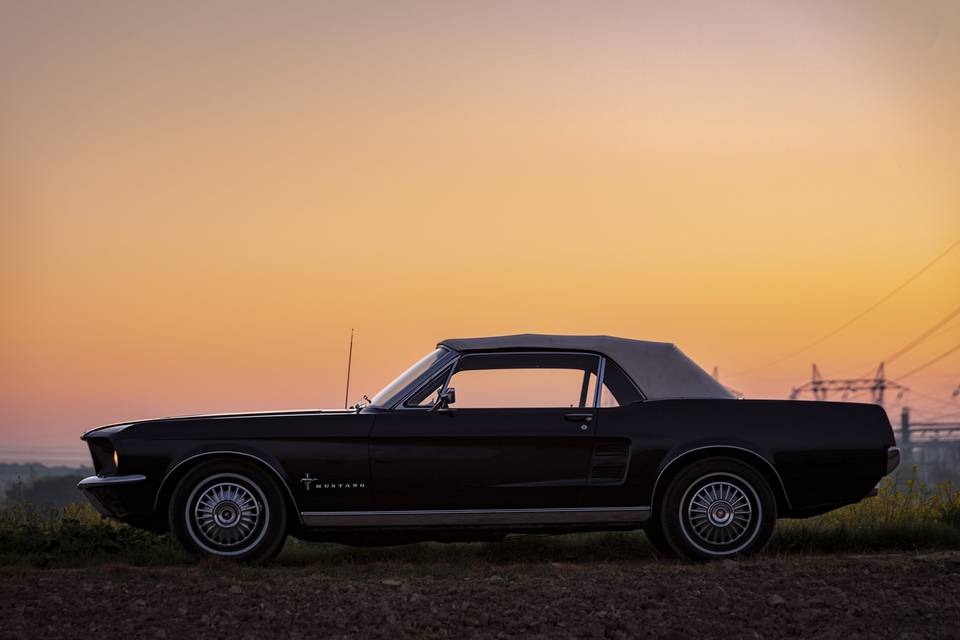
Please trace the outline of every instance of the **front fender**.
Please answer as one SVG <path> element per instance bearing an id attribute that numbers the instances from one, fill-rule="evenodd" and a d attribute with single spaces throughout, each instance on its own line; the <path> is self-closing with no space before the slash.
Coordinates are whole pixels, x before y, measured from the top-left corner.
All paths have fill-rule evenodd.
<path id="1" fill-rule="evenodd" d="M 172 492 L 177 482 L 190 468 L 207 460 L 235 458 L 252 462 L 269 472 L 279 483 L 288 497 L 295 517 L 302 524 L 299 507 L 283 467 L 273 455 L 245 445 L 237 445 L 225 447 L 216 443 L 207 443 L 188 452 L 169 465 L 158 485 L 153 500 L 153 510 L 156 511 L 166 500 Z"/>

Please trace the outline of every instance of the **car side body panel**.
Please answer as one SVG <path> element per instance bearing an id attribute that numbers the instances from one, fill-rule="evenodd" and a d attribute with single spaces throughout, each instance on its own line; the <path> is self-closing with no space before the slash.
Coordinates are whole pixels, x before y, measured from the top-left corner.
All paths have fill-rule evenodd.
<path id="1" fill-rule="evenodd" d="M 181 474 L 193 465 L 216 457 L 232 457 L 268 467 L 283 484 L 296 513 L 452 509 L 595 508 L 652 506 L 665 473 L 683 465 L 688 456 L 739 454 L 771 468 L 785 500 L 784 516 L 801 516 L 862 499 L 885 473 L 886 448 L 895 444 L 883 409 L 871 405 L 789 401 L 663 400 L 599 410 L 588 432 L 553 410 L 527 410 L 504 415 L 497 412 L 405 413 L 287 413 L 147 421 L 104 435 L 120 453 L 119 475 L 134 473 L 145 476 L 144 481 L 98 489 L 117 516 L 137 524 L 162 515 L 163 504 Z M 480 421 L 470 413 L 489 413 Z M 87 436 L 91 441 L 100 437 L 96 431 Z"/>
<path id="2" fill-rule="evenodd" d="M 371 462 L 376 508 L 381 509 L 431 509 L 552 508 L 581 506 L 594 443 L 593 420 L 596 410 L 560 409 L 458 409 L 446 412 L 398 411 L 381 413 L 376 418 L 371 439 Z M 589 416 L 589 422 L 568 419 L 581 414 Z"/>
<path id="3" fill-rule="evenodd" d="M 569 407 L 536 409 L 404 408 L 403 400 L 456 367 L 460 354 L 438 350 L 434 366 L 406 381 L 390 404 L 347 411 L 296 411 L 168 418 L 108 426 L 85 433 L 97 474 L 79 485 L 103 514 L 140 526 L 162 531 L 167 521 L 167 501 L 180 479 L 197 464 L 224 457 L 263 467 L 283 488 L 296 534 L 338 529 L 338 540 L 351 541 L 349 530 L 440 529 L 469 537 L 490 527 L 502 532 L 537 530 L 563 531 L 635 528 L 649 518 L 671 478 L 686 465 L 705 457 L 732 456 L 753 466 L 766 479 L 777 496 L 779 516 L 804 517 L 854 502 L 868 495 L 889 469 L 888 450 L 896 445 L 889 420 L 880 406 L 848 403 L 731 399 L 726 392 L 708 398 L 649 399 L 638 386 L 623 407 L 599 408 L 599 384 L 592 403 Z M 586 352 L 597 361 L 596 380 L 603 380 L 607 358 L 601 353 Z M 655 352 L 674 359 L 683 355 L 657 346 Z M 681 373 L 696 366 L 684 358 Z"/>

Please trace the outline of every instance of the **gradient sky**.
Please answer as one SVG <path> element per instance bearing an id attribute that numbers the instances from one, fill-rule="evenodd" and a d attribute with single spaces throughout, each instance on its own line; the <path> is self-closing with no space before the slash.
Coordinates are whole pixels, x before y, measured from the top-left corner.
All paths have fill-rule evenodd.
<path id="1" fill-rule="evenodd" d="M 878 300 L 960 237 L 960 4 L 953 2 L 446 2 L 426 3 L 214 2 L 156 3 L 7 1 L 0 6 L 0 433 L 8 444 L 70 442 L 84 429 L 125 419 L 197 412 L 341 405 L 349 328 L 357 328 L 352 399 L 374 392 L 442 338 L 519 332 L 602 333 L 675 342 L 708 370 L 719 365 L 721 381 L 753 397 L 784 397 L 816 361 L 826 375 L 862 374 L 960 305 L 960 249 L 956 249 L 875 311 L 811 350 L 757 370 L 839 326 Z M 959 412 L 960 352 L 908 378 L 918 416 Z M 896 378 L 960 342 L 960 322 L 955 321 L 887 368 Z"/>

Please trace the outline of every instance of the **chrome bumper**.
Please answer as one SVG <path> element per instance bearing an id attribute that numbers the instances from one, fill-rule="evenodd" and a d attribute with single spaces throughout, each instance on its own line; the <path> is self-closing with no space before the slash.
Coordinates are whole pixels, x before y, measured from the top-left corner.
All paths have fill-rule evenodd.
<path id="1" fill-rule="evenodd" d="M 132 475 L 118 476 L 90 476 L 80 481 L 77 485 L 78 489 L 85 490 L 94 489 L 100 487 L 140 482 L 146 480 L 146 476 L 137 474 Z"/>
<path id="2" fill-rule="evenodd" d="M 898 468 L 901 462 L 901 453 L 899 447 L 893 446 L 895 447 L 888 447 L 887 452 L 887 463 L 886 474 L 889 475 Z"/>
<path id="3" fill-rule="evenodd" d="M 78 483 L 78 489 L 82 490 L 89 501 L 101 514 L 108 517 L 119 518 L 125 517 L 128 513 L 128 508 L 125 504 L 124 497 L 130 495 L 126 487 L 145 481 L 147 476 L 136 474 L 121 476 L 92 476 L 85 478 Z"/>

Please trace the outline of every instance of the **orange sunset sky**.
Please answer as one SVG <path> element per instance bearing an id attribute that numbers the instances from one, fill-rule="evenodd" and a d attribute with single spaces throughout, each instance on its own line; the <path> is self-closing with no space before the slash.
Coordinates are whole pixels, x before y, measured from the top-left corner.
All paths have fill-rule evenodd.
<path id="1" fill-rule="evenodd" d="M 868 314 L 810 349 L 795 353 L 869 308 L 960 239 L 960 2 L 354 2 L 0 2 L 0 433 L 5 444 L 77 443 L 81 430 L 123 419 L 209 411 L 341 406 L 349 332 L 356 327 L 351 401 L 374 392 L 444 337 L 526 332 L 602 333 L 675 342 L 708 370 L 719 365 L 721 381 L 752 397 L 785 397 L 816 361 L 825 375 L 861 375 L 960 306 L 960 246 Z M 914 391 L 905 399 L 919 417 L 960 416 L 960 350 L 903 380 Z M 886 367 L 895 379 L 960 344 L 960 316 Z"/>

